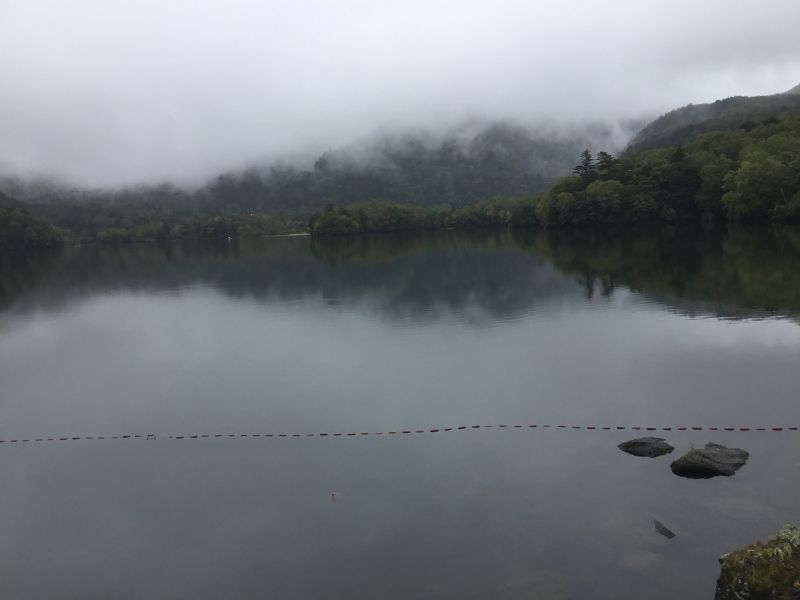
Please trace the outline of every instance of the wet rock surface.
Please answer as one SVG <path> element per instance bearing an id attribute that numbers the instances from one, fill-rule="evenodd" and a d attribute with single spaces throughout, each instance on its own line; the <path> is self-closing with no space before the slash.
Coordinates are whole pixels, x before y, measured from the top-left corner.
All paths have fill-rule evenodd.
<path id="1" fill-rule="evenodd" d="M 789 599 L 800 598 L 800 528 L 787 524 L 781 529 L 776 537 L 765 544 L 758 542 L 724 556 L 720 558 L 721 571 L 716 587 L 715 600 L 780 599 Z"/>
<path id="2" fill-rule="evenodd" d="M 629 454 L 640 457 L 647 457 L 651 458 L 661 456 L 670 453 L 675 449 L 662 438 L 652 437 L 643 437 L 624 442 L 618 445 L 619 449 Z"/>
<path id="3" fill-rule="evenodd" d="M 731 476 L 745 464 L 749 456 L 747 451 L 737 448 L 730 448 L 714 443 L 707 443 L 703 449 L 693 449 L 677 459 L 669 466 L 675 475 L 688 478 L 703 479 L 718 476 Z"/>

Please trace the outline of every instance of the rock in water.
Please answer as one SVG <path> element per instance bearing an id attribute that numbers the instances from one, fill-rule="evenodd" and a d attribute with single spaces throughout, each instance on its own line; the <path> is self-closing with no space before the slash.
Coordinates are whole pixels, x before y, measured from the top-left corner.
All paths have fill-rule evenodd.
<path id="1" fill-rule="evenodd" d="M 703 449 L 693 449 L 673 462 L 670 466 L 673 473 L 679 476 L 689 478 L 710 478 L 716 476 L 731 476 L 746 463 L 749 456 L 747 451 L 736 448 L 729 448 L 713 443 L 707 443 Z"/>
<path id="2" fill-rule="evenodd" d="M 659 521 L 655 519 L 653 521 L 656 531 L 668 539 L 674 538 L 676 534 L 673 532 Z"/>
<path id="3" fill-rule="evenodd" d="M 800 598 L 800 528 L 787 524 L 779 532 L 776 538 L 765 544 L 757 542 L 720 558 L 721 572 L 716 587 L 715 600 L 778 599 Z"/>
<path id="4" fill-rule="evenodd" d="M 643 437 L 624 442 L 618 445 L 619 449 L 626 453 L 641 457 L 658 457 L 672 452 L 675 449 L 662 438 L 652 437 Z"/>

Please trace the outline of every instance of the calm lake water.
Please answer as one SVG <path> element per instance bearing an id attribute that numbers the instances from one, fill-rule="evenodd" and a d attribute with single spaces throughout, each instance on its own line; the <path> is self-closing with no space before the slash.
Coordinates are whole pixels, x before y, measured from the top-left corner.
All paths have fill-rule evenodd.
<path id="1" fill-rule="evenodd" d="M 480 424 L 795 426 L 800 420 L 800 233 L 791 230 L 683 232 L 663 230 L 639 236 L 529 232 L 447 233 L 315 240 L 300 238 L 69 248 L 57 253 L 0 255 L 0 440 L 155 433 L 157 439 L 0 443 L 0 596 L 4 598 L 346 598 L 350 599 L 713 598 L 719 556 L 800 519 L 800 433 L 668 432 L 676 453 L 657 459 L 633 458 L 615 447 L 637 432 L 495 428 L 392 436 L 170 439 L 169 434 L 369 432 Z M 674 477 L 668 464 L 684 451 L 710 441 L 746 448 L 752 459 L 735 477 L 697 481 Z M 654 517 L 678 534 L 670 541 L 654 531 Z"/>

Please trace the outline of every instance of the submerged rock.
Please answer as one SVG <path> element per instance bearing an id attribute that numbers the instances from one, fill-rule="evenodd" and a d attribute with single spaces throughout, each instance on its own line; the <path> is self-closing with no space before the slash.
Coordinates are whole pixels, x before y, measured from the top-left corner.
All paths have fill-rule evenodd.
<path id="1" fill-rule="evenodd" d="M 659 521 L 655 519 L 653 521 L 656 531 L 668 539 L 674 538 L 676 534 Z"/>
<path id="2" fill-rule="evenodd" d="M 758 542 L 720 558 L 721 571 L 716 588 L 715 600 L 778 599 L 800 598 L 800 528 L 786 524 L 779 532 L 776 538 L 765 544 Z"/>
<path id="3" fill-rule="evenodd" d="M 693 449 L 674 461 L 670 466 L 673 473 L 679 476 L 689 478 L 709 478 L 717 476 L 731 476 L 745 464 L 749 456 L 747 451 L 737 448 L 729 448 L 713 443 L 707 443 L 703 449 Z"/>
<path id="4" fill-rule="evenodd" d="M 624 442 L 618 445 L 619 449 L 631 455 L 642 457 L 658 457 L 672 452 L 675 449 L 662 438 L 652 437 L 643 437 Z"/>

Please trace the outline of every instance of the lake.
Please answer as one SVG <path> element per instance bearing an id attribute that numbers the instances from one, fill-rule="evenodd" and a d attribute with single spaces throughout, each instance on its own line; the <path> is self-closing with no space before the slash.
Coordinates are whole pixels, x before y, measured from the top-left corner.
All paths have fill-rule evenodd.
<path id="1" fill-rule="evenodd" d="M 7 598 L 461 598 L 713 598 L 719 555 L 775 534 L 785 522 L 800 522 L 800 433 L 789 431 L 658 431 L 677 448 L 672 455 L 648 460 L 623 454 L 616 445 L 645 431 L 585 427 L 794 426 L 800 421 L 800 233 L 792 229 L 717 230 L 655 230 L 637 236 L 618 232 L 449 232 L 326 239 L 303 237 L 66 248 L 59 252 L 0 255 L 0 544 L 0 596 Z M 692 481 L 673 476 L 668 464 L 687 450 L 711 441 L 749 450 L 751 460 L 734 477 Z M 677 533 L 671 540 L 654 531 L 653 518 Z"/>

